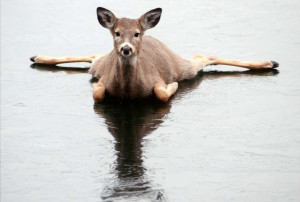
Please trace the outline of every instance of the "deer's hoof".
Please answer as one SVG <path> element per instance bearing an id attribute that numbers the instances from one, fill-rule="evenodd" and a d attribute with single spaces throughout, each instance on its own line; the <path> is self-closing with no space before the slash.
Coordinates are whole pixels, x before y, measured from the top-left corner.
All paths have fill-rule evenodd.
<path id="1" fill-rule="evenodd" d="M 273 65 L 272 68 L 276 68 L 279 67 L 279 63 L 275 61 L 271 61 L 272 65 Z"/>
<path id="2" fill-rule="evenodd" d="M 35 58 L 38 56 L 34 56 L 29 59 L 33 62 L 35 62 Z"/>

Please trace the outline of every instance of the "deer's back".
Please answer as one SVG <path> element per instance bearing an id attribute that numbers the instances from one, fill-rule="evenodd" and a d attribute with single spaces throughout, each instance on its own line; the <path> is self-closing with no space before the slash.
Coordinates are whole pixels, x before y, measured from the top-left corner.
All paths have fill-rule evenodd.
<path id="1" fill-rule="evenodd" d="M 141 49 L 140 56 L 140 65 L 144 68 L 153 73 L 148 75 L 153 76 L 158 76 L 163 79 L 166 84 L 176 81 L 182 80 L 181 76 L 182 76 L 183 72 L 191 68 L 191 65 L 189 61 L 182 58 L 169 49 L 165 44 L 158 40 L 150 36 L 145 36 L 143 39 L 143 45 Z M 154 71 L 157 75 L 153 75 Z"/>

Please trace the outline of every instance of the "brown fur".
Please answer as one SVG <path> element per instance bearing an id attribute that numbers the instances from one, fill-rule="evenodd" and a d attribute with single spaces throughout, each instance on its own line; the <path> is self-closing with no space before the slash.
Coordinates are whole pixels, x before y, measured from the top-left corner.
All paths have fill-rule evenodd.
<path id="1" fill-rule="evenodd" d="M 90 72 L 93 76 L 99 78 L 105 85 L 107 91 L 110 95 L 131 98 L 139 98 L 148 96 L 152 94 L 155 83 L 160 82 L 167 84 L 177 81 L 194 77 L 197 73 L 195 66 L 189 61 L 180 57 L 174 53 L 158 40 L 149 36 L 144 36 L 140 50 L 136 58 L 121 63 L 118 58 L 117 53 L 113 50 L 107 55 L 94 61 L 91 66 Z"/>

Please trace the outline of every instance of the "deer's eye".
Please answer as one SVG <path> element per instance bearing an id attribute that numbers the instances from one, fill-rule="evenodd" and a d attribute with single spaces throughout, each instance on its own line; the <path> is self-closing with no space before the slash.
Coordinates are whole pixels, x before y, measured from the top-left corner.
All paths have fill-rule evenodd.
<path id="1" fill-rule="evenodd" d="M 115 36 L 119 37 L 120 36 L 120 32 L 115 32 Z"/>
<path id="2" fill-rule="evenodd" d="M 139 37 L 140 33 L 136 33 L 135 32 L 134 37 Z"/>

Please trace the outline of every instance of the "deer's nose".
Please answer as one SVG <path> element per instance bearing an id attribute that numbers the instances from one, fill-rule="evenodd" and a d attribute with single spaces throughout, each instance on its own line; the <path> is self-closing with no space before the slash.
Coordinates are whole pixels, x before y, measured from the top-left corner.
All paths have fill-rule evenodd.
<path id="1" fill-rule="evenodd" d="M 121 52 L 125 55 L 128 55 L 132 53 L 132 48 L 131 48 L 127 45 L 125 45 L 125 46 L 121 48 Z"/>

